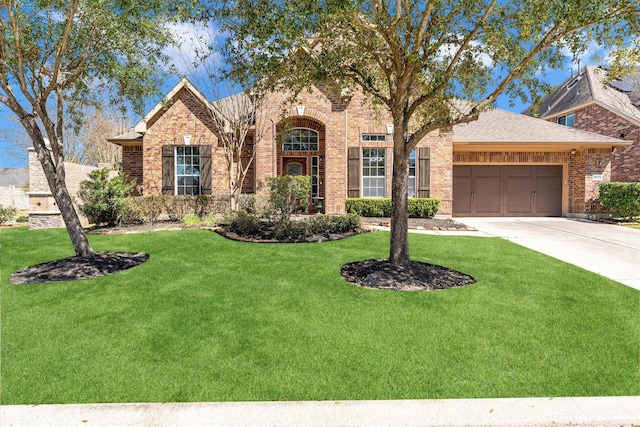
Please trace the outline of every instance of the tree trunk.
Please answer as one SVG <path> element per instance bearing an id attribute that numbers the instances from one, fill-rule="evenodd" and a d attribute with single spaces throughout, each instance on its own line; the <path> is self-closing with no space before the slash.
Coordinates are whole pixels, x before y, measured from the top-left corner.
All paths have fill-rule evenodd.
<path id="1" fill-rule="evenodd" d="M 61 213 L 73 246 L 76 256 L 85 257 L 92 255 L 94 252 L 88 240 L 86 235 L 71 199 L 66 186 L 60 186 L 54 193 L 54 197 Z"/>
<path id="2" fill-rule="evenodd" d="M 408 188 L 409 168 L 408 153 L 406 153 L 404 138 L 404 132 L 399 126 L 394 132 L 394 147 L 392 189 L 392 208 L 390 246 L 390 251 L 389 260 L 391 264 L 399 266 L 408 266 L 410 259 L 408 240 Z"/>
<path id="3" fill-rule="evenodd" d="M 75 252 L 76 256 L 85 257 L 95 254 L 89 242 L 76 211 L 65 183 L 65 175 L 64 162 L 60 161 L 54 168 L 51 158 L 51 154 L 38 152 L 38 156 L 49 185 L 50 190 L 60 211 Z M 38 151 L 38 147 L 35 143 L 36 151 Z"/>

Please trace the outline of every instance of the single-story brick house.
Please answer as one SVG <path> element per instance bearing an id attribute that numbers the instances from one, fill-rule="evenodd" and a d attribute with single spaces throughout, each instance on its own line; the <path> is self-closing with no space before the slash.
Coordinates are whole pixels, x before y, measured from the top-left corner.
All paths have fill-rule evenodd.
<path id="1" fill-rule="evenodd" d="M 420 142 L 411 157 L 410 197 L 433 197 L 441 200 L 439 216 L 574 216 L 583 214 L 585 203 L 591 196 L 593 182 L 607 178 L 605 167 L 593 169 L 594 159 L 606 160 L 613 148 L 630 144 L 618 139 L 581 131 L 527 116 L 496 109 L 481 115 L 478 121 L 456 126 L 451 130 L 431 133 Z M 302 174 L 312 176 L 312 209 L 317 206 L 326 213 L 344 213 L 346 199 L 352 197 L 391 197 L 392 120 L 378 110 L 374 110 L 360 92 L 341 98 L 319 85 L 311 92 L 299 97 L 295 106 L 275 109 L 256 133 L 262 136 L 256 147 L 255 160 L 242 189 L 246 194 L 258 191 L 258 183 L 269 177 L 286 174 Z M 227 176 L 224 155 L 204 106 L 207 101 L 188 80 L 181 80 L 129 133 L 109 139 L 123 148 L 123 170 L 143 187 L 145 194 L 227 194 Z M 282 106 L 284 97 L 275 94 L 265 105 Z M 184 164 L 196 166 L 186 170 Z"/>

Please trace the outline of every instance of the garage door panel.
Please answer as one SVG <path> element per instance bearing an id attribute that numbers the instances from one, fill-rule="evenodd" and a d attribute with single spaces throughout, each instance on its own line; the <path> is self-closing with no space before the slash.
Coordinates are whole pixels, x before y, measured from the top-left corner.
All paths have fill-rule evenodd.
<path id="1" fill-rule="evenodd" d="M 478 214 L 499 214 L 501 209 L 500 186 L 501 182 L 500 177 L 475 177 L 475 187 L 472 191 L 472 197 L 475 203 L 475 212 Z"/>
<path id="2" fill-rule="evenodd" d="M 486 216 L 560 216 L 562 212 L 562 166 L 512 165 L 490 166 L 454 166 L 454 192 L 453 215 Z"/>
<path id="3" fill-rule="evenodd" d="M 506 214 L 522 214 L 531 213 L 533 208 L 532 203 L 533 200 L 531 187 L 532 185 L 532 180 L 530 175 L 516 178 L 511 178 L 507 179 L 505 184 L 506 190 L 505 204 Z"/>

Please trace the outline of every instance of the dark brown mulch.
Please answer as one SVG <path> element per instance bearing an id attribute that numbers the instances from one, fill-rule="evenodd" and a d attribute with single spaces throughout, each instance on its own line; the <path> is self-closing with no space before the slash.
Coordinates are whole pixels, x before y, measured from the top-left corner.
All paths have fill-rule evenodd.
<path id="1" fill-rule="evenodd" d="M 415 261 L 411 261 L 408 268 L 391 265 L 387 259 L 372 259 L 345 264 L 341 270 L 341 274 L 348 282 L 361 287 L 386 290 L 419 291 L 445 289 L 469 285 L 477 282 L 474 278 L 466 274 L 440 266 Z"/>
<path id="2" fill-rule="evenodd" d="M 440 230 L 457 231 L 475 231 L 475 229 L 452 219 L 420 218 L 408 218 L 408 224 L 410 229 Z M 364 224 L 378 225 L 385 226 L 390 226 L 391 219 L 387 217 L 362 217 L 360 221 Z"/>
<path id="3" fill-rule="evenodd" d="M 137 266 L 145 262 L 149 259 L 149 255 L 145 253 L 123 253 L 105 252 L 103 253 L 97 253 L 88 257 L 82 257 L 74 256 L 32 266 L 16 272 L 10 277 L 10 283 L 17 284 L 33 284 L 86 279 L 112 274 Z"/>

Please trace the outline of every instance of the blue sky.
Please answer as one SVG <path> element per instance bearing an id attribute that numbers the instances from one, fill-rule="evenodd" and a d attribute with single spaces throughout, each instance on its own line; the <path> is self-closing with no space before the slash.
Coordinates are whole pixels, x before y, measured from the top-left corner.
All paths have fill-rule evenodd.
<path id="1" fill-rule="evenodd" d="M 10 168 L 23 167 L 27 165 L 26 149 L 7 141 L 11 141 L 15 136 L 6 131 L 15 125 L 15 119 L 9 117 L 13 114 L 4 105 L 0 104 L 0 168 Z M 186 25 L 174 27 L 174 33 L 182 35 L 183 42 L 196 39 L 201 40 L 208 37 L 205 33 L 207 29 Z M 549 72 L 544 80 L 554 86 L 569 78 L 572 72 L 576 72 L 578 68 L 574 63 L 573 68 L 568 59 L 566 69 Z M 183 73 L 189 73 L 178 63 L 193 63 L 193 58 L 185 58 L 184 51 L 194 51 L 188 46 L 183 45 L 182 49 L 174 48 L 165 52 L 170 56 L 176 59 L 176 64 Z M 511 107 L 507 96 L 503 96 L 498 99 L 498 107 L 507 110 L 520 113 L 528 106 L 519 103 Z M 580 59 L 582 66 L 589 64 L 589 58 L 596 54 L 603 54 L 594 46 L 586 51 Z M 178 82 L 178 77 L 167 80 L 163 88 L 165 93 Z M 149 110 L 157 103 L 159 99 L 150 99 L 147 104 Z M 31 146 L 30 140 L 22 145 Z M 138 119 L 134 118 L 131 127 Z M 197 85 L 197 79 L 193 83 Z M 191 42 L 191 47 L 195 43 Z"/>

